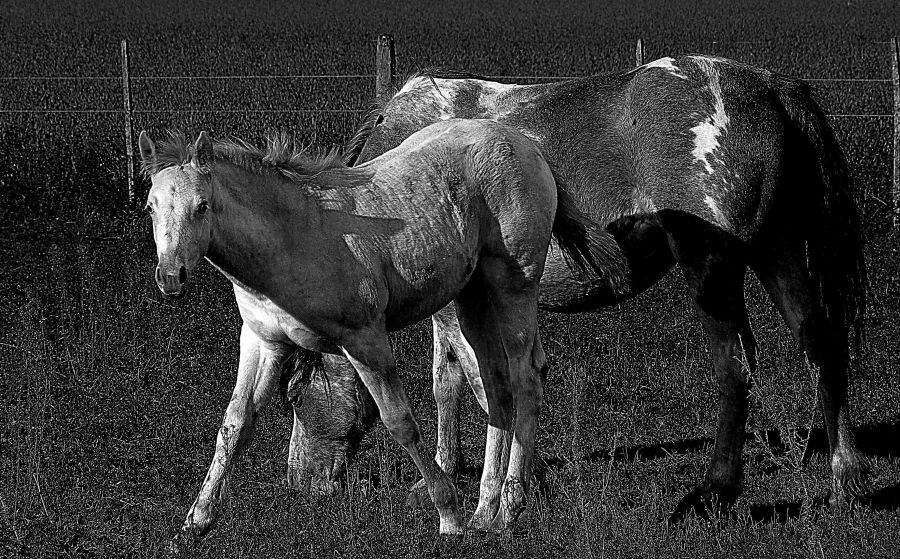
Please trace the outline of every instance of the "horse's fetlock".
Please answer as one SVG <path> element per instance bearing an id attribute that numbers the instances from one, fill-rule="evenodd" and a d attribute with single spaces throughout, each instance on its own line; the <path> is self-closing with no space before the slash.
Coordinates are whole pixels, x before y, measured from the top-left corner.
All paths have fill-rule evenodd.
<path id="1" fill-rule="evenodd" d="M 449 483 L 439 483 L 435 485 L 433 497 L 432 498 L 435 506 L 439 509 L 453 508 L 457 506 L 457 494 L 455 488 Z"/>
<path id="2" fill-rule="evenodd" d="M 516 515 L 525 509 L 527 498 L 527 490 L 524 484 L 517 477 L 511 477 L 506 480 L 504 485 L 501 499 L 503 504 L 507 510 Z"/>

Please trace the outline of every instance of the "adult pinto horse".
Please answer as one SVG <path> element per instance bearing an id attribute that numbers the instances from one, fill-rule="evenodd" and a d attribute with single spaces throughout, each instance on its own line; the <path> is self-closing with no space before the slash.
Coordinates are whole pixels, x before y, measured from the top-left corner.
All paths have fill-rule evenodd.
<path id="1" fill-rule="evenodd" d="M 542 390 L 540 375 L 546 364 L 537 329 L 537 291 L 552 233 L 572 263 L 585 268 L 603 256 L 605 235 L 574 208 L 535 145 L 514 129 L 489 120 L 440 122 L 412 135 L 397 148 L 365 164 L 349 169 L 334 155 L 318 159 L 296 150 L 289 141 L 274 139 L 265 152 L 237 140 L 214 142 L 203 132 L 192 146 L 178 134 L 157 146 L 144 132 L 139 136 L 143 171 L 153 182 L 148 198 L 158 256 L 156 282 L 165 296 L 183 296 L 194 268 L 204 256 L 232 282 L 243 323 L 240 338 L 240 361 L 236 384 L 217 438 L 214 459 L 182 529 L 203 535 L 216 520 L 225 476 L 252 432 L 256 416 L 277 386 L 284 362 L 294 347 L 346 356 L 372 396 L 389 433 L 405 448 L 421 472 L 440 517 L 440 533 L 461 532 L 456 489 L 438 465 L 421 452 L 419 429 L 398 374 L 387 333 L 429 316 L 454 301 L 462 330 L 477 355 L 493 430 L 515 433 L 497 523 L 509 525 L 524 505 Z"/>
<path id="2" fill-rule="evenodd" d="M 749 379 L 742 362 L 755 370 L 757 347 L 747 314 L 743 289 L 746 268 L 752 268 L 810 361 L 820 370 L 818 390 L 830 447 L 834 504 L 863 494 L 868 461 L 855 447 L 848 404 L 849 329 L 861 337 L 867 284 L 860 229 L 845 159 L 823 112 L 804 82 L 730 60 L 700 56 L 661 59 L 630 71 L 539 85 L 509 85 L 465 75 L 430 73 L 416 75 L 374 109 L 348 147 L 347 162 L 364 162 L 396 145 L 416 130 L 445 118 L 490 118 L 515 127 L 537 143 L 555 172 L 566 179 L 582 209 L 592 220 L 604 224 L 619 246 L 619 263 L 630 271 L 626 290 L 602 280 L 575 277 L 550 254 L 541 284 L 540 307 L 561 312 L 592 310 L 610 306 L 640 293 L 677 265 L 683 272 L 708 338 L 719 383 L 720 403 L 718 430 L 706 478 L 680 502 L 674 518 L 693 508 L 702 513 L 711 503 L 728 504 L 740 493 Z M 294 390 L 296 422 L 289 465 L 296 477 L 312 477 L 313 488 L 329 491 L 358 442 L 362 429 L 345 430 L 338 425 L 366 426 L 372 422 L 367 394 L 352 381 L 348 367 L 330 363 L 325 374 L 346 394 L 329 410 L 312 409 L 310 402 L 321 399 L 322 382 L 303 370 L 297 376 L 313 382 Z M 451 474 L 458 464 L 458 400 L 465 377 L 478 378 L 470 355 L 456 329 L 452 308 L 434 318 L 434 391 L 438 406 L 438 463 Z"/>

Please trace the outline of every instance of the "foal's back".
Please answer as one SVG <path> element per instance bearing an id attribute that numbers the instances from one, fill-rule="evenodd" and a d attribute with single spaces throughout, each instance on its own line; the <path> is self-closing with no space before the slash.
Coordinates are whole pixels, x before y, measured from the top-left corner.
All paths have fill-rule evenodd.
<path id="1" fill-rule="evenodd" d="M 431 315 L 453 299 L 485 255 L 501 255 L 530 276 L 540 276 L 549 241 L 556 208 L 556 185 L 548 166 L 536 145 L 512 127 L 488 120 L 449 120 L 436 123 L 414 134 L 395 149 L 365 164 L 373 176 L 368 186 L 343 193 L 352 197 L 353 215 L 392 220 L 401 225 L 384 229 L 391 234 L 360 235 L 348 239 L 348 244 L 388 281 L 389 303 L 386 312 L 390 328 L 396 328 Z"/>

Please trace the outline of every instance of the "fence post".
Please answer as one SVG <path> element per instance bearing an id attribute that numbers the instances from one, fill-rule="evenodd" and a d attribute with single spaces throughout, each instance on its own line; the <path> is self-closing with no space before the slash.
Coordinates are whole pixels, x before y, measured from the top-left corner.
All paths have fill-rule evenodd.
<path id="1" fill-rule="evenodd" d="M 393 36 L 389 34 L 383 34 L 378 37 L 376 49 L 376 78 L 375 89 L 376 97 L 380 97 L 390 91 L 394 82 L 396 66 L 394 44 Z"/>
<path id="2" fill-rule="evenodd" d="M 127 40 L 123 39 L 121 42 L 121 60 L 123 84 L 124 116 L 124 125 L 125 145 L 127 160 L 126 164 L 128 181 L 128 200 L 129 206 L 132 206 L 135 198 L 134 185 L 134 171 L 132 121 L 129 66 L 128 47 Z"/>
<path id="3" fill-rule="evenodd" d="M 893 223 L 894 233 L 900 233 L 900 48 L 898 48 L 898 37 L 893 37 L 890 44 L 891 52 L 891 58 L 893 90 L 893 176 L 892 192 L 894 206 Z"/>
<path id="4" fill-rule="evenodd" d="M 636 66 L 642 66 L 644 63 L 644 50 L 642 38 L 637 39 L 635 55 L 636 57 Z"/>

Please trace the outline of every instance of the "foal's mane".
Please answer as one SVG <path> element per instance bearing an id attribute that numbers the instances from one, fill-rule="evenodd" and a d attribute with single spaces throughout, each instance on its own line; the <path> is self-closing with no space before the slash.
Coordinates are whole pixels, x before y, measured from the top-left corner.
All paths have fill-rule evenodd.
<path id="1" fill-rule="evenodd" d="M 368 138 L 378 123 L 388 103 L 410 82 L 421 77 L 429 78 L 436 88 L 435 79 L 473 79 L 485 81 L 497 81 L 484 76 L 459 70 L 437 67 L 429 67 L 412 72 L 400 80 L 396 80 L 386 92 L 374 99 L 353 136 L 346 144 L 343 149 L 342 161 L 347 165 L 355 164 Z"/>
<path id="2" fill-rule="evenodd" d="M 238 138 L 232 137 L 213 140 L 213 162 L 227 162 L 260 175 L 279 174 L 297 183 L 320 189 L 344 186 L 356 186 L 365 180 L 360 173 L 343 163 L 340 150 L 336 148 L 326 150 L 302 145 L 286 132 L 267 136 L 265 149 Z M 184 133 L 177 131 L 168 131 L 168 137 L 156 143 L 156 157 L 152 160 L 144 160 L 140 169 L 146 178 L 167 168 L 189 164 L 194 155 L 194 146 Z"/>

